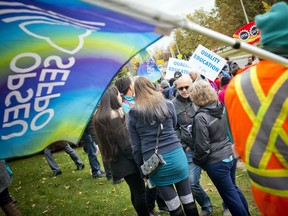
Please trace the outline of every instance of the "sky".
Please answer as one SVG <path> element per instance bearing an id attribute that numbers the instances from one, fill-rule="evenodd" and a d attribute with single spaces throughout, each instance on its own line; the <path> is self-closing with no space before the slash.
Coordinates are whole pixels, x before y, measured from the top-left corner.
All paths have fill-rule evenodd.
<path id="1" fill-rule="evenodd" d="M 165 11 L 166 13 L 170 13 L 174 15 L 180 15 L 192 13 L 194 10 L 202 8 L 207 11 L 211 10 L 214 6 L 214 4 L 215 0 L 143 0 L 141 1 L 137 1 L 137 5 L 138 4 L 141 5 L 145 5 L 146 7 L 150 6 L 151 7 L 156 8 L 161 11 Z M 136 1 L 134 0 L 122 0 L 122 2 L 135 3 L 136 3 Z"/>
<path id="2" fill-rule="evenodd" d="M 174 15 L 186 15 L 190 13 L 192 13 L 196 10 L 202 8 L 206 11 L 210 11 L 214 6 L 214 4 L 215 0 L 144 0 L 140 1 L 130 0 L 122 0 L 122 2 L 132 3 L 136 3 L 140 5 L 144 5 L 146 7 L 156 8 L 157 10 Z M 173 38 L 168 36 L 164 36 L 164 37 L 152 45 L 155 46 L 167 46 L 169 43 Z"/>

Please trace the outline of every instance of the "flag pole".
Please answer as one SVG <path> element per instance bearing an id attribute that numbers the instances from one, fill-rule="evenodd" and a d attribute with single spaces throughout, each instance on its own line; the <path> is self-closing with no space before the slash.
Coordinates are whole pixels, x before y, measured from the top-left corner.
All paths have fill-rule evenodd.
<path id="1" fill-rule="evenodd" d="M 138 19 L 142 21 L 156 26 L 156 33 L 164 34 L 169 36 L 173 28 L 182 28 L 188 30 L 193 31 L 229 45 L 235 49 L 240 49 L 248 52 L 257 56 L 262 59 L 270 60 L 278 63 L 288 68 L 288 59 L 262 49 L 240 41 L 233 39 L 233 38 L 212 30 L 201 26 L 191 21 L 184 16 L 172 15 L 158 10 L 134 3 L 129 3 L 129 4 L 119 0 L 82 0 L 88 3 L 100 6 L 132 17 Z"/>

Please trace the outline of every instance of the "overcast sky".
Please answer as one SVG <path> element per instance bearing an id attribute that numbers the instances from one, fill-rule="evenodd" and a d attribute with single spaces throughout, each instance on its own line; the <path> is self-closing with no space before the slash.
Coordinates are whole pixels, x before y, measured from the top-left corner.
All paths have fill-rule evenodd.
<path id="1" fill-rule="evenodd" d="M 145 5 L 146 7 L 150 6 L 154 8 L 156 8 L 167 13 L 170 13 L 175 15 L 178 14 L 188 14 L 193 12 L 194 10 L 202 8 L 207 11 L 211 10 L 214 6 L 214 4 L 215 0 L 143 0 L 139 1 L 131 0 L 123 0 L 121 1 L 135 3 Z"/>
<path id="2" fill-rule="evenodd" d="M 121 0 L 121 1 L 130 3 L 130 2 L 135 4 L 136 3 L 140 5 L 144 5 L 145 7 L 149 7 L 156 8 L 161 11 L 175 15 L 185 15 L 191 13 L 192 13 L 196 10 L 202 8 L 206 11 L 210 11 L 214 6 L 214 4 L 215 0 L 143 0 L 139 1 L 131 0 Z M 161 39 L 152 45 L 155 46 L 167 46 L 172 39 L 173 38 L 169 37 L 166 36 Z"/>

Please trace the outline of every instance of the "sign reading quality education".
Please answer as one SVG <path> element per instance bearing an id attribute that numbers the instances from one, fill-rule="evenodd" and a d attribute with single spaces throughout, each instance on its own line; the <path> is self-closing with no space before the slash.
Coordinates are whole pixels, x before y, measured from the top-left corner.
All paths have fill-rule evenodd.
<path id="1" fill-rule="evenodd" d="M 189 61 L 195 70 L 200 73 L 212 81 L 214 81 L 224 66 L 226 62 L 226 60 L 210 50 L 201 45 L 199 45 L 193 54 Z"/>
<path id="2" fill-rule="evenodd" d="M 181 72 L 183 74 L 188 74 L 189 72 L 192 68 L 191 63 L 188 61 L 183 60 L 174 58 L 169 58 L 168 64 L 166 72 L 166 78 L 169 79 L 173 77 L 174 77 L 174 73 L 177 71 Z"/>

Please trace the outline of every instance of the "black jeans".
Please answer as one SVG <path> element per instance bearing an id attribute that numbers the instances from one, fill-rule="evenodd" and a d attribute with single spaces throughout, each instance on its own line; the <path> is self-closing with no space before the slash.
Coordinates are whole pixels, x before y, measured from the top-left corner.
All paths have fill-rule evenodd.
<path id="1" fill-rule="evenodd" d="M 149 216 L 148 208 L 147 207 L 145 197 L 145 184 L 140 174 L 138 171 L 134 173 L 125 177 L 124 178 L 128 185 L 130 189 L 131 197 L 131 201 L 138 215 L 139 216 Z"/>
<path id="2" fill-rule="evenodd" d="M 0 194 L 0 207 L 6 206 L 5 205 L 10 203 L 14 201 L 13 200 L 9 193 L 8 188 L 4 189 Z"/>

